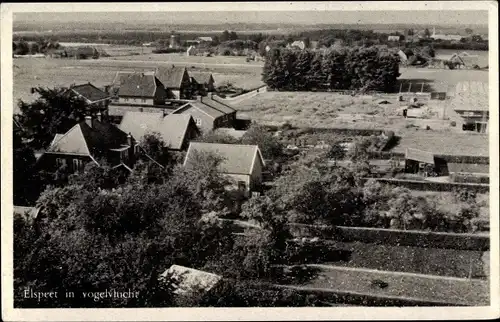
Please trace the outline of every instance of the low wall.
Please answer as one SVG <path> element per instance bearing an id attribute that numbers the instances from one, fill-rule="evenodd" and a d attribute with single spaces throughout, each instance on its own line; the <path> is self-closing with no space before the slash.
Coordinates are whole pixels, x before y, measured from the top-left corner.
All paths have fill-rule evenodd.
<path id="1" fill-rule="evenodd" d="M 289 224 L 292 234 L 297 237 L 318 237 L 348 242 L 353 241 L 358 241 L 366 243 L 383 244 L 403 246 L 465 250 L 484 251 L 489 250 L 490 239 L 488 235 L 464 234 L 436 232 L 431 232 L 375 228 L 335 226 L 325 226 L 309 225 L 292 223 Z"/>
<path id="2" fill-rule="evenodd" d="M 442 159 L 450 163 L 457 163 L 478 164 L 489 164 L 489 157 L 481 156 L 454 155 L 434 154 L 434 157 Z M 389 159 L 393 157 L 396 158 L 405 158 L 405 153 L 401 152 L 382 151 L 378 152 L 374 151 L 369 153 L 371 158 L 378 159 Z"/>
<path id="3" fill-rule="evenodd" d="M 295 128 L 295 127 L 291 130 L 299 130 L 303 134 L 309 134 L 307 133 L 316 134 L 323 133 L 340 134 L 348 136 L 365 136 L 378 135 L 382 134 L 385 130 L 377 129 L 363 129 L 341 128 L 313 128 L 305 127 Z M 266 128 L 271 131 L 275 131 L 282 130 L 281 126 L 266 125 L 262 126 Z"/>
<path id="4" fill-rule="evenodd" d="M 465 183 L 458 183 L 438 182 L 424 181 L 406 180 L 383 178 L 363 178 L 364 181 L 369 181 L 367 180 L 373 179 L 381 183 L 393 185 L 407 188 L 412 190 L 429 191 L 452 191 L 456 189 L 465 189 L 474 191 L 477 193 L 487 193 L 491 190 L 489 184 Z"/>

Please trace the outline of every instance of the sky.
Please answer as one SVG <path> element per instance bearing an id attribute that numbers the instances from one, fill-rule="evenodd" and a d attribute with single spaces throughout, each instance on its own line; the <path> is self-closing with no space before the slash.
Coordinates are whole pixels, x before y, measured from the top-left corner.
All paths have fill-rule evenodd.
<path id="1" fill-rule="evenodd" d="M 429 11 L 340 11 L 237 11 L 211 12 L 207 11 L 187 12 L 98 12 L 30 13 L 15 13 L 14 22 L 74 22 L 121 22 L 134 23 L 143 22 L 175 24 L 209 24 L 232 23 L 279 23 L 310 24 L 408 24 L 437 25 L 488 25 L 488 11 L 482 11 L 451 10 Z"/>

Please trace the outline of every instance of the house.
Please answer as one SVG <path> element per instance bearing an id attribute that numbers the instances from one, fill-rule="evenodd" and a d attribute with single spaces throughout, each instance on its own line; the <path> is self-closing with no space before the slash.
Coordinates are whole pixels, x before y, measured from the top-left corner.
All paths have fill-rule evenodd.
<path id="1" fill-rule="evenodd" d="M 199 270 L 178 265 L 172 265 L 171 267 L 162 273 L 159 277 L 159 282 L 172 283 L 174 290 L 174 294 L 180 295 L 185 294 L 189 294 L 195 292 L 199 292 L 206 293 L 210 291 L 222 281 L 222 276 L 215 274 Z"/>
<path id="2" fill-rule="evenodd" d="M 433 154 L 429 152 L 411 148 L 407 148 L 405 155 L 405 173 L 423 174 L 425 176 L 431 175 L 431 174 L 436 172 L 436 164 L 435 159 Z"/>
<path id="3" fill-rule="evenodd" d="M 23 219 L 26 223 L 31 224 L 37 219 L 40 212 L 40 208 L 36 207 L 35 207 L 14 206 L 13 213 L 15 219 L 17 217 Z"/>
<path id="4" fill-rule="evenodd" d="M 398 35 L 389 35 L 388 37 L 388 41 L 391 42 L 399 42 L 401 37 Z"/>
<path id="5" fill-rule="evenodd" d="M 434 26 L 432 35 L 429 37 L 435 40 L 442 40 L 455 41 L 459 41 L 464 37 L 460 35 L 446 34 L 436 34 L 436 30 Z"/>
<path id="6" fill-rule="evenodd" d="M 170 114 L 188 114 L 192 116 L 201 132 L 208 132 L 220 128 L 229 128 L 233 127 L 236 120 L 236 110 L 228 105 L 220 102 L 214 99 L 213 96 L 207 97 L 198 96 L 196 100 L 191 101 L 181 106 Z"/>
<path id="7" fill-rule="evenodd" d="M 186 51 L 186 55 L 189 56 L 196 56 L 197 52 L 196 47 L 192 45 L 190 45 Z"/>
<path id="8" fill-rule="evenodd" d="M 108 106 L 111 101 L 111 95 L 103 91 L 89 82 L 88 83 L 79 85 L 72 85 L 64 94 L 69 95 L 75 97 L 82 98 L 86 102 L 87 106 L 92 107 L 96 107 L 102 112 L 106 111 Z"/>
<path id="9" fill-rule="evenodd" d="M 74 126 L 64 134 L 56 134 L 48 149 L 41 156 L 37 162 L 37 166 L 49 172 L 54 172 L 62 167 L 66 167 L 69 172 L 79 172 L 83 171 L 86 164 L 92 162 L 99 165 L 100 160 L 104 159 L 108 165 L 115 167 L 119 166 L 131 171 L 137 158 L 142 152 L 132 136 L 124 132 L 113 125 L 102 120 L 99 113 L 96 117 L 87 116 L 84 121 L 79 123 Z"/>
<path id="10" fill-rule="evenodd" d="M 164 105 L 166 97 L 167 97 L 165 88 L 161 81 L 157 78 L 153 72 L 146 72 L 142 73 L 121 73 L 119 76 L 118 102 L 122 104 L 145 105 Z"/>
<path id="11" fill-rule="evenodd" d="M 249 197 L 251 192 L 260 190 L 262 182 L 262 173 L 265 163 L 259 148 L 257 145 L 220 144 L 216 143 L 211 143 L 191 142 L 187 151 L 183 166 L 187 167 L 196 160 L 197 153 L 213 153 L 218 155 L 224 159 L 220 165 L 219 171 L 230 179 L 234 183 L 228 189 L 232 190 L 235 188 L 243 193 L 244 197 Z"/>
<path id="12" fill-rule="evenodd" d="M 211 73 L 197 72 L 190 72 L 191 80 L 192 85 L 196 95 L 205 95 L 209 92 L 211 92 L 215 91 L 215 81 Z"/>
<path id="13" fill-rule="evenodd" d="M 489 113 L 489 87 L 487 83 L 475 81 L 470 81 L 468 82 L 461 82 L 456 85 L 455 94 L 450 103 L 451 106 L 456 113 L 461 116 L 463 121 L 462 130 L 472 130 L 481 133 L 488 133 Z"/>
<path id="14" fill-rule="evenodd" d="M 200 134 L 193 118 L 188 114 L 174 114 L 166 115 L 162 112 L 156 113 L 126 112 L 124 115 L 119 127 L 123 132 L 131 134 L 136 141 L 141 142 L 145 134 L 158 133 L 166 144 L 170 150 L 174 150 L 178 151 L 187 149 L 189 142 Z"/>
<path id="15" fill-rule="evenodd" d="M 161 67 L 156 69 L 155 75 L 160 81 L 164 86 L 167 93 L 167 98 L 172 99 L 188 99 L 192 97 L 191 80 L 188 72 L 185 67 L 180 67 L 172 66 L 170 67 Z"/>
<path id="16" fill-rule="evenodd" d="M 306 47 L 304 41 L 296 41 L 292 42 L 289 46 L 291 48 L 297 48 L 301 50 L 304 50 Z"/>
<path id="17" fill-rule="evenodd" d="M 198 41 L 200 43 L 210 43 L 214 40 L 213 39 L 212 37 L 199 37 L 195 39 L 197 40 L 195 41 Z"/>

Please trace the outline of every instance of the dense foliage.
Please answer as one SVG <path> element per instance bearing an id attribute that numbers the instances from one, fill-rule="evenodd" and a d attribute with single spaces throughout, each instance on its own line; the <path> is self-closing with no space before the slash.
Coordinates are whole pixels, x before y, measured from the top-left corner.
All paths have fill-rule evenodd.
<path id="1" fill-rule="evenodd" d="M 263 70 L 262 79 L 271 89 L 284 90 L 294 90 L 307 91 L 313 89 L 325 89 L 354 90 L 367 91 L 371 90 L 388 92 L 393 91 L 399 74 L 399 58 L 395 52 L 387 49 L 376 47 L 341 47 L 339 48 L 331 48 L 323 52 L 313 52 L 306 50 L 302 51 L 285 49 L 274 49 L 269 52 Z"/>

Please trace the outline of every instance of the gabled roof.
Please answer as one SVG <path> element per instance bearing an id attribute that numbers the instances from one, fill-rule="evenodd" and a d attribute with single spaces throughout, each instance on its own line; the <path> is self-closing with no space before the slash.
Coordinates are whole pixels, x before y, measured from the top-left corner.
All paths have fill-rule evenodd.
<path id="1" fill-rule="evenodd" d="M 103 122 L 99 122 L 98 120 L 93 120 L 92 128 L 84 121 L 77 124 L 63 135 L 57 134 L 51 145 L 47 150 L 48 153 L 52 152 L 72 154 L 87 155 L 93 157 L 100 157 L 105 155 L 109 149 L 113 149 L 120 148 L 125 145 L 128 145 L 127 134 L 111 124 Z"/>
<path id="2" fill-rule="evenodd" d="M 144 97 L 153 98 L 155 94 L 157 88 L 162 86 L 161 82 L 151 73 L 133 73 L 127 74 L 123 73 L 125 74 L 120 75 L 120 81 L 119 96 L 136 97 Z"/>
<path id="3" fill-rule="evenodd" d="M 153 113 L 127 112 L 124 115 L 119 127 L 123 132 L 130 133 L 137 141 L 141 140 L 144 135 L 150 133 L 155 132 L 160 134 L 163 140 L 170 149 L 181 149 L 188 129 L 191 121 L 193 123 L 193 127 L 197 129 L 193 119 L 190 114 L 180 114 L 163 116 L 163 113 Z"/>
<path id="4" fill-rule="evenodd" d="M 184 75 L 184 73 L 187 73 L 187 69 L 184 67 L 172 66 L 170 67 L 161 67 L 157 68 L 155 75 L 163 84 L 165 88 L 174 89 L 180 89 Z"/>
<path id="5" fill-rule="evenodd" d="M 214 81 L 213 77 L 211 73 L 201 72 L 191 72 L 193 71 L 189 72 L 190 75 L 197 83 L 202 84 L 209 83 L 212 81 Z"/>
<path id="6" fill-rule="evenodd" d="M 200 152 L 205 152 L 217 154 L 223 158 L 223 162 L 221 163 L 219 171 L 228 174 L 240 174 L 249 175 L 252 173 L 253 167 L 258 158 L 263 166 L 265 163 L 260 151 L 257 145 L 220 144 L 214 143 L 191 142 L 188 149 L 184 162 L 185 167 L 192 159 L 193 153 Z"/>
<path id="7" fill-rule="evenodd" d="M 208 97 L 201 97 L 201 101 L 202 103 L 218 110 L 224 113 L 224 114 L 228 114 L 235 113 L 236 111 L 233 107 L 227 104 L 210 97 L 211 96 L 206 96 Z"/>
<path id="8" fill-rule="evenodd" d="M 218 118 L 225 115 L 225 113 L 221 112 L 221 111 L 203 103 L 199 101 L 193 101 L 185 104 L 180 107 L 172 112 L 171 114 L 180 114 L 187 110 L 191 108 L 194 108 L 199 110 L 214 119 Z"/>
<path id="9" fill-rule="evenodd" d="M 429 152 L 411 148 L 407 148 L 406 151 L 405 159 L 417 161 L 422 162 L 429 164 L 433 164 L 435 163 L 433 154 Z"/>
<path id="10" fill-rule="evenodd" d="M 69 91 L 73 91 L 75 94 L 80 95 L 84 98 L 92 102 L 103 100 L 111 97 L 110 96 L 110 95 L 106 93 L 90 83 L 86 84 L 83 84 L 74 86 L 69 89 Z"/>
<path id="11" fill-rule="evenodd" d="M 199 291 L 208 292 L 222 280 L 222 276 L 215 274 L 199 270 L 178 265 L 173 265 L 160 275 L 160 280 L 167 278 L 171 279 L 175 288 L 174 293 L 177 294 L 181 294 Z"/>

